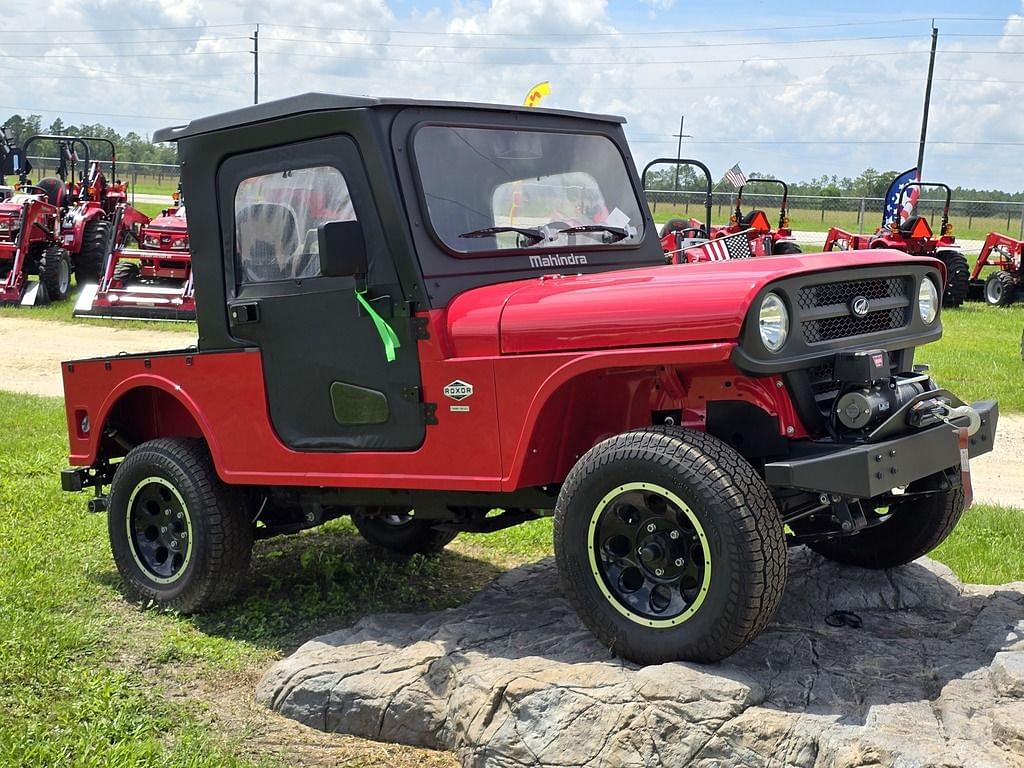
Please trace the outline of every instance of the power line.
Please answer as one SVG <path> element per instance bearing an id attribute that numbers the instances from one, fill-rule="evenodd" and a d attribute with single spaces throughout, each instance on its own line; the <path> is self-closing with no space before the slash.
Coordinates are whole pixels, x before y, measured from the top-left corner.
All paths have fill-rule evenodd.
<path id="1" fill-rule="evenodd" d="M 313 43 L 319 45 L 346 46 L 364 46 L 390 48 L 394 47 L 405 48 L 516 51 L 547 51 L 554 50 L 552 46 L 465 45 L 458 43 L 437 44 L 419 43 L 399 43 L 364 41 L 341 41 L 310 38 L 290 38 L 265 36 L 261 39 L 281 42 L 304 43 Z M 727 47 L 774 46 L 785 45 L 904 39 L 926 40 L 922 34 L 915 35 L 895 35 L 805 39 L 770 41 L 752 41 L 717 43 L 701 43 L 693 47 L 701 50 Z M 633 50 L 633 46 L 572 46 L 564 50 Z M 645 50 L 654 49 L 680 49 L 679 43 L 645 45 Z"/>
<path id="2" fill-rule="evenodd" d="M 117 59 L 145 57 L 189 56 L 206 55 L 224 55 L 240 53 L 250 53 L 250 50 L 232 50 L 228 51 L 195 51 L 173 52 L 128 53 L 118 54 L 88 54 L 84 57 L 76 54 L 47 54 L 46 59 L 85 59 L 110 58 Z M 0 54 L 1 59 L 24 59 L 24 55 Z"/>
<path id="3" fill-rule="evenodd" d="M 641 61 L 629 60 L 607 61 L 579 60 L 565 60 L 554 62 L 561 66 L 604 66 L 627 65 L 634 66 L 667 65 L 699 65 L 748 62 L 769 62 L 847 58 L 883 57 L 928 54 L 927 49 L 918 51 L 899 51 L 829 54 L 786 57 L 749 57 L 730 59 L 670 60 L 651 60 Z M 534 64 L 545 65 L 550 62 L 490 62 L 442 59 L 360 57 L 285 51 L 262 51 L 263 55 L 287 56 L 345 61 L 368 61 L 380 63 L 398 62 L 423 64 L 452 64 L 495 67 L 522 67 Z"/>
<path id="4" fill-rule="evenodd" d="M 198 38 L 186 38 L 130 40 L 120 41 L 81 41 L 74 44 L 75 49 L 82 46 L 113 46 L 136 45 L 147 45 L 171 43 L 194 43 L 210 41 L 243 40 L 247 39 L 245 35 L 231 36 L 206 36 Z M 56 46 L 52 43 L 47 41 L 31 41 L 9 42 L 5 40 L 0 44 L 0 48 L 15 46 L 66 47 L 64 46 Z"/>
<path id="5" fill-rule="evenodd" d="M 79 115 L 101 117 L 131 118 L 136 119 L 181 121 L 189 118 L 166 116 L 136 115 L 130 114 L 97 112 L 92 112 L 71 110 L 62 108 L 56 110 L 50 109 L 42 109 L 35 107 L 31 107 L 0 104 L 0 109 L 25 111 L 31 114 L 49 113 Z"/>

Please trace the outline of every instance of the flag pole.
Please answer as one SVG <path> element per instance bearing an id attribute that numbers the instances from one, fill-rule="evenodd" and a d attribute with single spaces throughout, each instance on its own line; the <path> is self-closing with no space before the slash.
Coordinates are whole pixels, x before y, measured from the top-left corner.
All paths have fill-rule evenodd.
<path id="1" fill-rule="evenodd" d="M 934 18 L 932 24 L 930 56 L 926 85 L 919 148 L 917 161 L 918 175 L 919 180 L 923 178 L 922 172 L 929 113 L 938 34 L 939 30 L 934 24 Z"/>

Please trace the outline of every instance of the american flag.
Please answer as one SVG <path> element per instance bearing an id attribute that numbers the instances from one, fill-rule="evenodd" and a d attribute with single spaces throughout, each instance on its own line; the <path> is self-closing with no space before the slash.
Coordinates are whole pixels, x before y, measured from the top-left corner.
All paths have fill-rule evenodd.
<path id="1" fill-rule="evenodd" d="M 725 178 L 737 189 L 747 184 L 747 178 L 737 162 L 737 164 L 725 172 Z"/>
<path id="2" fill-rule="evenodd" d="M 913 187 L 908 194 L 904 196 L 904 205 L 899 209 L 899 202 L 901 194 L 911 182 L 919 181 L 919 172 L 916 167 L 906 171 L 894 178 L 890 184 L 886 194 L 882 225 L 884 227 L 888 227 L 898 215 L 901 222 L 910 216 L 915 207 L 920 191 L 920 187 Z"/>
<path id="3" fill-rule="evenodd" d="M 752 257 L 748 236 L 746 231 L 714 239 L 709 241 L 682 249 L 687 263 L 713 261 L 727 261 L 737 259 L 748 259 Z"/>

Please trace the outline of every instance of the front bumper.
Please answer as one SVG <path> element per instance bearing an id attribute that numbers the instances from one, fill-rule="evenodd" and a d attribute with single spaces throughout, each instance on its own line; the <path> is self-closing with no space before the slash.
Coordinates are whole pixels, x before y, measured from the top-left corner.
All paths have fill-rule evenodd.
<path id="1" fill-rule="evenodd" d="M 956 433 L 949 425 L 941 424 L 927 428 L 903 433 L 891 439 L 872 443 L 846 444 L 817 444 L 808 447 L 808 454 L 799 458 L 767 463 L 765 467 L 765 481 L 770 487 L 788 488 L 839 495 L 852 498 L 872 498 L 925 477 L 960 464 L 960 455 Z M 968 442 L 970 458 L 992 451 L 998 419 L 998 404 L 989 400 L 971 404 L 981 418 L 981 426 Z"/>

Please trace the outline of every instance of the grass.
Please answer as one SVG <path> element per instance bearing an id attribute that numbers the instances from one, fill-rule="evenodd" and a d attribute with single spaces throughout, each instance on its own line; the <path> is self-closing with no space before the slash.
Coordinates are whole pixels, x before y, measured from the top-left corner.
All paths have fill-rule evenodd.
<path id="1" fill-rule="evenodd" d="M 250 703 L 253 683 L 270 663 L 310 637 L 379 611 L 434 610 L 463 603 L 502 570 L 551 553 L 551 520 L 542 520 L 488 535 L 461 535 L 442 557 L 401 560 L 381 555 L 364 544 L 347 521 L 335 521 L 316 531 L 257 543 L 250 582 L 235 605 L 196 618 L 129 605 L 123 599 L 107 546 L 104 518 L 83 513 L 84 496 L 60 492 L 55 472 L 65 462 L 64 420 L 60 400 L 0 393 L 0 434 L 6 436 L 0 458 L 0 540 L 4 549 L 0 580 L 0 765 L 39 766 L 190 768 L 293 765 L 302 744 L 277 732 L 276 719 Z M 1024 579 L 1024 537 L 1020 511 L 979 504 L 968 512 L 950 539 L 933 554 L 965 580 L 993 583 Z M 304 754 L 315 765 L 319 758 L 357 768 L 383 764 L 421 768 L 455 765 L 452 756 L 402 748 L 381 755 L 382 746 L 352 738 L 338 740 L 328 754 L 316 749 Z"/>

